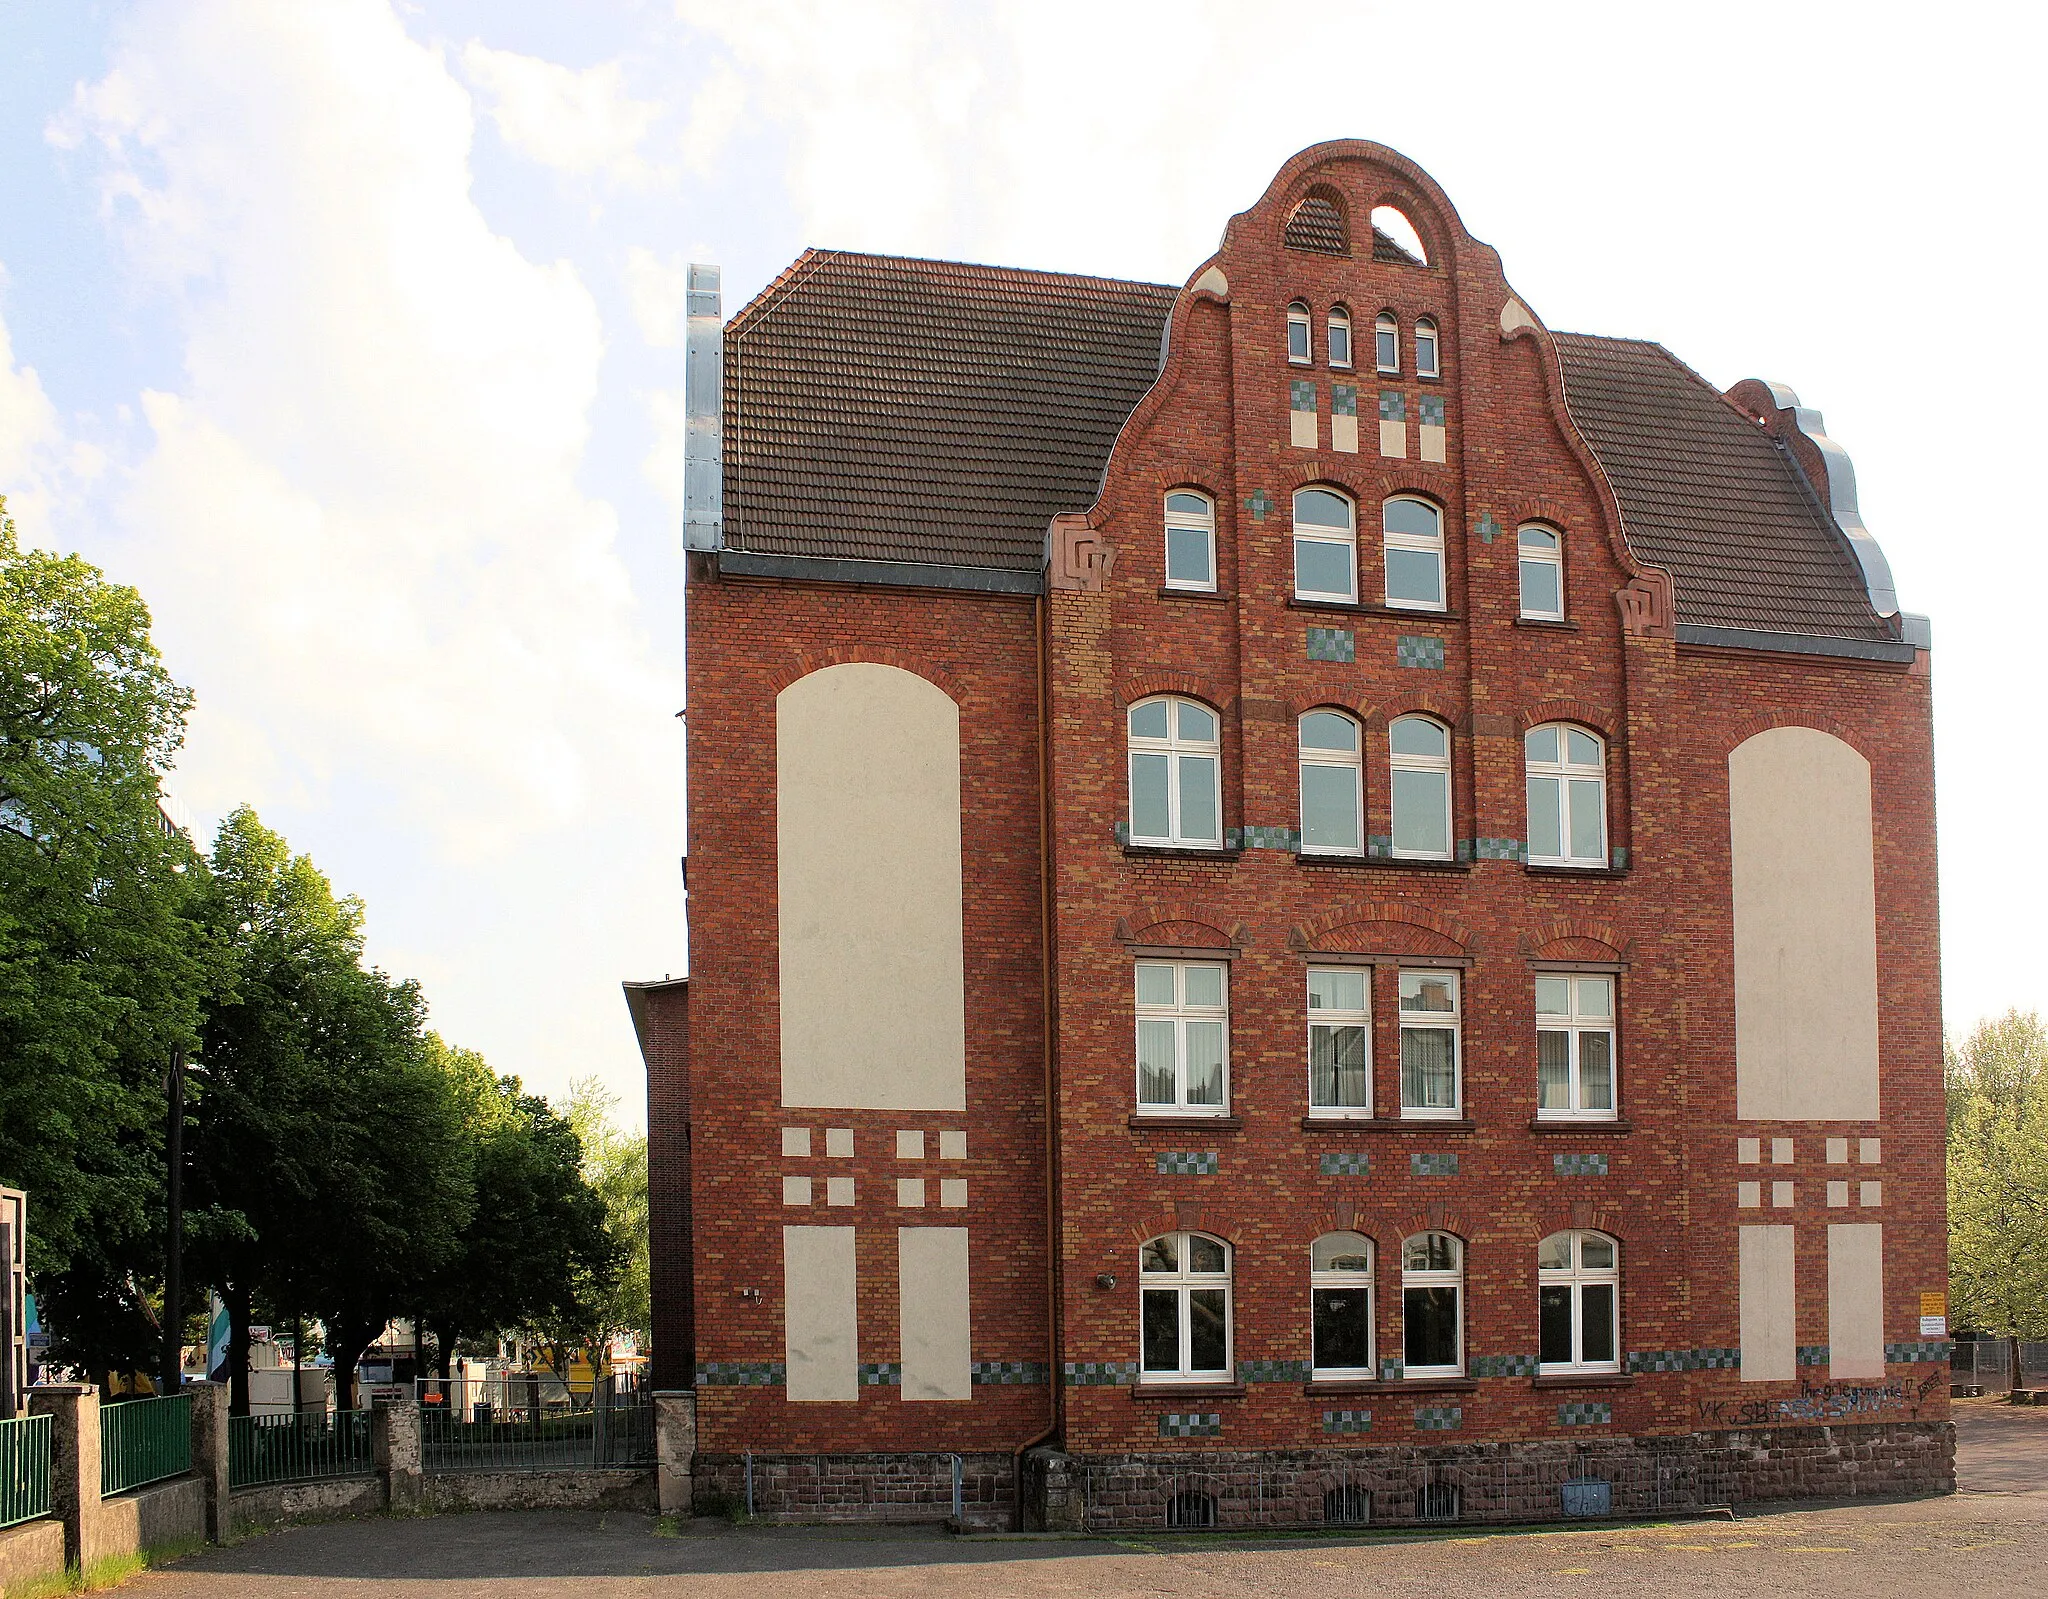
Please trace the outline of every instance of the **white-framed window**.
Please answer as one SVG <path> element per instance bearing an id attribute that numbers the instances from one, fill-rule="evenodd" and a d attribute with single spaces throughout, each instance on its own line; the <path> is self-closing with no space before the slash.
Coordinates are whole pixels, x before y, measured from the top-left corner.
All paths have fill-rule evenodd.
<path id="1" fill-rule="evenodd" d="M 1529 862 L 1536 864 L 1603 867 L 1607 865 L 1605 826 L 1604 744 L 1598 736 L 1570 724 L 1552 723 L 1531 728 L 1525 738 Z"/>
<path id="2" fill-rule="evenodd" d="M 1309 1086 L 1309 1115 L 1333 1118 L 1370 1118 L 1372 1109 L 1370 994 L 1370 967 L 1311 967 L 1307 974 Z"/>
<path id="3" fill-rule="evenodd" d="M 1176 961 L 1139 961 L 1135 969 L 1137 1099 L 1140 1111 L 1223 1115 L 1227 1109 L 1228 1025 L 1227 970 L 1223 963 Z"/>
<path id="4" fill-rule="evenodd" d="M 1433 503 L 1415 498 L 1399 497 L 1384 502 L 1383 511 L 1386 602 L 1389 607 L 1445 610 L 1444 560 L 1441 511 Z"/>
<path id="5" fill-rule="evenodd" d="M 1425 316 L 1417 321 L 1414 332 L 1415 364 L 1416 374 L 1421 377 L 1436 377 L 1440 375 L 1438 329 L 1434 320 Z"/>
<path id="6" fill-rule="evenodd" d="M 1347 714 L 1318 709 L 1304 714 L 1298 723 L 1301 812 L 1300 846 L 1304 853 L 1362 853 L 1362 742 L 1359 724 Z"/>
<path id="7" fill-rule="evenodd" d="M 1340 306 L 1332 309 L 1328 316 L 1327 337 L 1330 366 L 1338 368 L 1349 368 L 1352 364 L 1351 333 L 1351 321 L 1347 310 Z"/>
<path id="8" fill-rule="evenodd" d="M 1394 719 L 1389 728 L 1392 829 L 1392 854 L 1400 858 L 1449 859 L 1452 855 L 1450 731 L 1431 717 L 1412 715 Z"/>
<path id="9" fill-rule="evenodd" d="M 1289 305 L 1287 312 L 1287 347 L 1288 359 L 1291 364 L 1308 364 L 1312 362 L 1312 325 L 1309 307 L 1305 303 L 1297 301 Z"/>
<path id="10" fill-rule="evenodd" d="M 1373 1247 L 1370 1239 L 1353 1231 L 1327 1233 L 1314 1240 L 1311 1251 L 1311 1273 L 1313 1378 L 1329 1380 L 1357 1380 L 1375 1377 L 1373 1346 Z"/>
<path id="11" fill-rule="evenodd" d="M 1405 1119 L 1457 1119 L 1461 1109 L 1459 973 L 1454 969 L 1403 969 L 1399 975 L 1399 1019 L 1401 1067 L 1401 1112 Z"/>
<path id="12" fill-rule="evenodd" d="M 1562 536 L 1553 528 L 1531 524 L 1518 530 L 1519 586 L 1520 616 L 1540 620 L 1564 620 Z"/>
<path id="13" fill-rule="evenodd" d="M 1231 1294 L 1230 1245 L 1201 1233 L 1177 1232 L 1149 1239 L 1140 1249 L 1141 1345 L 1141 1381 L 1225 1380 L 1231 1372 Z"/>
<path id="14" fill-rule="evenodd" d="M 1618 1325 L 1619 1276 L 1618 1247 L 1613 1238 L 1591 1231 L 1561 1231 L 1544 1238 L 1538 1250 L 1539 1308 L 1539 1370 L 1543 1374 L 1582 1372 L 1618 1372 L 1620 1368 Z"/>
<path id="15" fill-rule="evenodd" d="M 1160 696 L 1134 704 L 1129 711 L 1130 834 L 1132 843 L 1216 848 L 1221 846 L 1220 765 L 1219 719 L 1213 709 L 1179 696 Z"/>
<path id="16" fill-rule="evenodd" d="M 1403 1375 L 1409 1379 L 1462 1375 L 1462 1243 L 1456 1236 L 1438 1231 L 1409 1236 L 1402 1245 L 1403 1335 Z"/>
<path id="17" fill-rule="evenodd" d="M 1321 487 L 1298 490 L 1292 500 L 1296 595 L 1300 598 L 1355 602 L 1357 593 L 1356 523 L 1354 503 L 1344 495 Z"/>
<path id="18" fill-rule="evenodd" d="M 1400 369 L 1398 321 L 1392 312 L 1379 314 L 1375 322 L 1375 369 L 1382 373 L 1398 373 Z"/>
<path id="19" fill-rule="evenodd" d="M 1538 1052 L 1538 1118 L 1548 1120 L 1612 1120 L 1616 1117 L 1615 980 L 1611 975 L 1540 972 L 1534 977 Z"/>
<path id="20" fill-rule="evenodd" d="M 1214 503 L 1204 494 L 1190 490 L 1174 490 L 1164 497 L 1165 581 L 1167 587 L 1212 591 L 1216 588 Z"/>

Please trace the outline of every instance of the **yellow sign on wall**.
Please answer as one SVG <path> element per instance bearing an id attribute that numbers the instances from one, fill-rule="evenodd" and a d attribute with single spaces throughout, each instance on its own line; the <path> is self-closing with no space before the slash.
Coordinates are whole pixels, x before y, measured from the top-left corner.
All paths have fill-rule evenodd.
<path id="1" fill-rule="evenodd" d="M 1923 1292 L 1920 1296 L 1920 1315 L 1925 1316 L 1946 1316 L 1946 1293 L 1938 1292 Z"/>

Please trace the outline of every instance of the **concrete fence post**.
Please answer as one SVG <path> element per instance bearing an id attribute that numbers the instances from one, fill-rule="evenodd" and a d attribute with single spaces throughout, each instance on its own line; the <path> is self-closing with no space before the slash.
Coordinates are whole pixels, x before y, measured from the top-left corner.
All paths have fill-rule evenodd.
<path id="1" fill-rule="evenodd" d="M 696 1438 L 696 1412 L 694 1391 L 657 1391 L 653 1394 L 659 1511 L 665 1515 L 690 1515 L 693 1503 L 693 1475 Z"/>
<path id="2" fill-rule="evenodd" d="M 51 1515 L 63 1524 L 66 1561 L 84 1570 L 100 1556 L 98 1529 L 101 1499 L 101 1440 L 98 1391 L 84 1384 L 45 1384 L 29 1389 L 29 1412 L 52 1416 L 51 1473 Z"/>
<path id="3" fill-rule="evenodd" d="M 424 1498 L 420 1416 L 417 1400 L 409 1396 L 394 1401 L 377 1403 L 372 1412 L 371 1424 L 374 1465 L 383 1483 L 386 1509 L 395 1512 L 416 1512 Z"/>
<path id="4" fill-rule="evenodd" d="M 205 1526 L 207 1539 L 216 1544 L 226 1542 L 232 1534 L 229 1438 L 229 1389 L 224 1383 L 187 1380 L 180 1390 L 191 1397 L 191 1454 L 193 1470 L 202 1481 L 205 1499 Z"/>

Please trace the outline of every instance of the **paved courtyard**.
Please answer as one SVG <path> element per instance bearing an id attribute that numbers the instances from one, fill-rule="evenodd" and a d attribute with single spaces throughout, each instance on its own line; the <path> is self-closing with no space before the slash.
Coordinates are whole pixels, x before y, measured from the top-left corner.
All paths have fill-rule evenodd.
<path id="1" fill-rule="evenodd" d="M 961 1540 L 930 1530 L 734 1529 L 706 1523 L 680 1536 L 658 1536 L 646 1517 L 565 1513 L 476 1515 L 334 1524 L 295 1529 L 207 1553 L 137 1580 L 129 1590 L 140 1599 L 618 1599 L 775 1595 L 777 1599 L 849 1596 L 1318 1596 L 1380 1592 L 1442 1596 L 1524 1594 L 1710 1596 L 2023 1595 L 2048 1595 L 2048 1411 L 1958 1401 L 1961 1492 L 1951 1498 L 1758 1513 L 1739 1520 L 1438 1537 L 1389 1534 L 1371 1539 L 1172 1537 L 1037 1541 Z"/>

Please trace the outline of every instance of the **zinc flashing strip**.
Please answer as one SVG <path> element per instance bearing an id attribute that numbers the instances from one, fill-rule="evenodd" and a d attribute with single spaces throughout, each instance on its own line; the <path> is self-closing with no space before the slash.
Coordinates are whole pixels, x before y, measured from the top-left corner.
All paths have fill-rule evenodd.
<path id="1" fill-rule="evenodd" d="M 1918 653 L 1914 644 L 1681 623 L 1675 630 L 1678 644 L 1823 656 L 1909 664 Z"/>
<path id="2" fill-rule="evenodd" d="M 744 577 L 768 577 L 801 581 L 941 589 L 1033 596 L 1043 593 L 1043 577 L 1038 571 L 823 557 L 764 554 L 724 548 L 718 558 L 720 574 Z"/>

